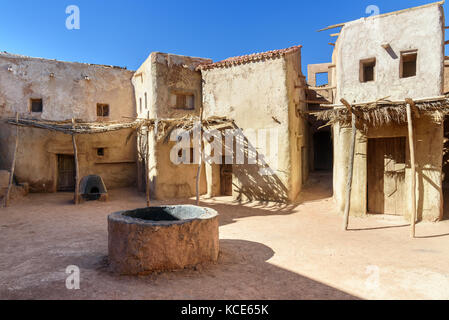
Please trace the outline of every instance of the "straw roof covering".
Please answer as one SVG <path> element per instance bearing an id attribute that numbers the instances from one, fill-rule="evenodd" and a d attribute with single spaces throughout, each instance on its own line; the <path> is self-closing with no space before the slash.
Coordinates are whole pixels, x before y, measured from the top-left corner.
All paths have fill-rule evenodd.
<path id="1" fill-rule="evenodd" d="M 351 106 L 357 115 L 357 119 L 367 125 L 374 126 L 380 126 L 390 124 L 403 124 L 407 123 L 407 116 L 406 109 L 407 103 L 404 101 L 389 101 L 382 99 L 377 101 L 364 104 L 355 104 Z M 421 114 L 428 114 L 432 116 L 435 122 L 441 122 L 446 114 L 449 114 L 449 95 L 444 96 L 415 100 L 415 109 Z M 351 123 L 351 113 L 345 106 L 332 106 L 332 109 L 314 112 L 308 112 L 320 120 L 328 121 L 328 125 L 332 125 L 336 123 Z"/>
<path id="2" fill-rule="evenodd" d="M 143 127 L 154 129 L 157 134 L 157 138 L 167 140 L 173 130 L 178 129 L 182 129 L 188 131 L 192 131 L 199 124 L 200 120 L 198 116 L 184 116 L 186 117 L 171 119 L 149 119 L 139 118 L 126 122 L 86 122 L 78 120 L 72 122 L 72 120 L 60 121 L 55 121 L 35 119 L 21 119 L 11 118 L 6 120 L 6 123 L 13 125 L 43 129 L 59 132 L 72 135 L 77 134 L 93 134 L 111 132 L 126 129 L 135 129 L 139 130 Z M 219 117 L 215 116 L 203 120 L 202 125 L 203 129 L 211 129 L 222 130 L 228 128 L 235 128 L 234 121 L 224 117 Z"/>
<path id="3" fill-rule="evenodd" d="M 66 134 L 92 134 L 109 132 L 132 128 L 136 128 L 140 125 L 139 121 L 125 122 L 92 122 L 76 121 L 73 125 L 72 120 L 60 121 L 41 120 L 33 119 L 19 119 L 11 118 L 6 120 L 6 123 L 13 125 L 43 129 L 59 132 Z"/>

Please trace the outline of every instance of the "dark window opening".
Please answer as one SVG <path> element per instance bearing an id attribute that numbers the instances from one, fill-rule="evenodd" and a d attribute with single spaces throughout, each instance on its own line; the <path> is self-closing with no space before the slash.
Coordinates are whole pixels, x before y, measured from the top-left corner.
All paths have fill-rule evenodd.
<path id="1" fill-rule="evenodd" d="M 97 116 L 100 117 L 108 117 L 109 115 L 109 105 L 107 104 L 97 104 Z"/>
<path id="2" fill-rule="evenodd" d="M 374 81 L 375 79 L 375 74 L 376 58 L 371 58 L 373 59 L 369 59 L 360 61 L 360 82 L 367 82 Z"/>
<path id="3" fill-rule="evenodd" d="M 417 66 L 417 53 L 415 50 L 414 52 L 410 52 L 402 53 L 401 56 L 401 60 L 400 77 L 402 78 L 406 78 L 416 76 Z"/>
<path id="4" fill-rule="evenodd" d="M 97 155 L 99 156 L 103 156 L 105 155 L 105 151 L 104 148 L 97 148 Z"/>
<path id="5" fill-rule="evenodd" d="M 194 95 L 192 94 L 175 94 L 174 97 L 175 95 L 174 107 L 177 109 L 193 110 L 194 108 Z"/>
<path id="6" fill-rule="evenodd" d="M 39 113 L 43 111 L 43 100 L 41 99 L 31 99 L 31 112 Z"/>

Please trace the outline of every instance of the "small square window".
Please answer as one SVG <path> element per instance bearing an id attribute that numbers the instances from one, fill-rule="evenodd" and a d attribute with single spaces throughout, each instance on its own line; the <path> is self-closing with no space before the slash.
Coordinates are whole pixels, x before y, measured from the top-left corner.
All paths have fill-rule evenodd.
<path id="1" fill-rule="evenodd" d="M 405 52 L 401 53 L 401 57 L 400 76 L 401 78 L 405 78 L 412 77 L 416 76 L 417 68 L 417 51 L 411 51 L 409 52 Z"/>
<path id="2" fill-rule="evenodd" d="M 105 149 L 103 148 L 97 148 L 97 155 L 100 156 L 104 156 L 105 154 Z"/>
<path id="3" fill-rule="evenodd" d="M 109 105 L 107 104 L 97 104 L 97 116 L 100 117 L 109 117 Z"/>
<path id="4" fill-rule="evenodd" d="M 376 61 L 375 57 L 370 59 L 362 60 L 360 62 L 360 82 L 367 82 L 374 81 L 375 79 L 375 71 Z"/>
<path id="5" fill-rule="evenodd" d="M 43 100 L 41 99 L 31 99 L 31 104 L 30 102 L 31 108 L 31 112 L 36 113 L 41 113 L 43 110 Z"/>
<path id="6" fill-rule="evenodd" d="M 195 108 L 194 103 L 194 95 L 192 94 L 187 94 L 177 93 L 171 95 L 172 106 L 177 109 L 192 110 Z"/>

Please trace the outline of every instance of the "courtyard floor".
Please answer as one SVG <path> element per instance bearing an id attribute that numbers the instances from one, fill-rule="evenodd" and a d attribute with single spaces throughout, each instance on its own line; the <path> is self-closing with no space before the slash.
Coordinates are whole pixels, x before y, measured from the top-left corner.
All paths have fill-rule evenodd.
<path id="1" fill-rule="evenodd" d="M 76 206 L 70 203 L 72 194 L 32 194 L 23 199 L 13 202 L 11 208 L 0 208 L 0 299 L 278 299 L 449 299 L 449 220 L 438 223 L 421 223 L 417 225 L 417 239 L 410 239 L 408 223 L 398 217 L 374 216 L 367 218 L 350 218 L 350 232 L 341 231 L 342 218 L 336 214 L 330 187 L 330 177 L 326 175 L 313 175 L 300 205 L 286 206 L 270 203 L 239 204 L 227 197 L 201 201 L 203 205 L 216 209 L 220 214 L 220 255 L 218 263 L 174 272 L 153 274 L 143 277 L 117 276 L 109 271 L 107 259 L 107 215 L 112 212 L 146 206 L 144 196 L 131 189 L 113 190 L 107 203 L 91 202 Z M 67 290 L 65 284 L 67 275 L 65 271 L 68 265 L 77 265 L 81 271 L 80 290 Z M 170 203 L 193 203 L 192 199 Z M 152 202 L 158 204 L 170 202 Z"/>

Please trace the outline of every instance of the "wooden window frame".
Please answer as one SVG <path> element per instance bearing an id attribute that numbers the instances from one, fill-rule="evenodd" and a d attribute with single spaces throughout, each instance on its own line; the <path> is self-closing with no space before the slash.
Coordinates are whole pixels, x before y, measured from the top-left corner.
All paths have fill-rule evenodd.
<path id="1" fill-rule="evenodd" d="M 101 103 L 97 103 L 97 117 L 100 118 L 109 118 L 110 116 L 110 105 L 108 104 Z M 105 111 L 106 109 L 106 113 Z"/>
<path id="2" fill-rule="evenodd" d="M 374 56 L 373 58 L 371 58 L 360 60 L 359 67 L 359 79 L 361 83 L 365 83 L 374 82 L 376 81 L 376 70 L 377 60 Z M 374 69 L 372 70 L 373 74 L 372 79 L 368 80 L 367 80 L 366 76 L 367 76 L 365 68 L 368 68 L 366 67 L 371 67 Z"/>
<path id="3" fill-rule="evenodd" d="M 33 113 L 42 113 L 43 111 L 43 99 L 41 98 L 31 98 L 30 101 L 30 112 Z M 37 102 L 40 102 L 40 111 L 34 111 L 33 108 L 33 104 Z"/>

